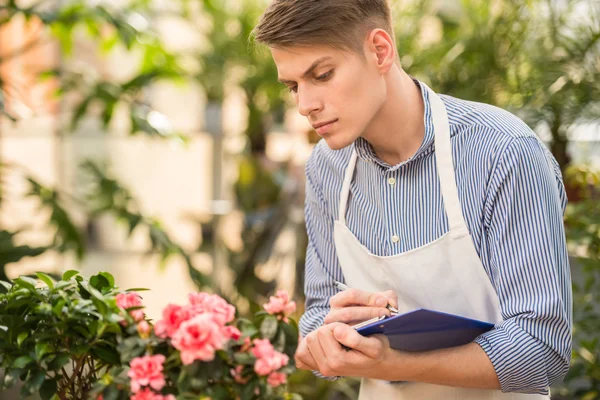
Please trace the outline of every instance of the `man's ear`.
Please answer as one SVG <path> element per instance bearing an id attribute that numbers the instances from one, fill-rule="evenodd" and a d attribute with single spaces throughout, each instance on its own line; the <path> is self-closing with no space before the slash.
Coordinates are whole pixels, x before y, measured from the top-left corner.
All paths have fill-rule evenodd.
<path id="1" fill-rule="evenodd" d="M 377 67 L 380 71 L 381 75 L 387 73 L 394 64 L 396 57 L 396 51 L 394 41 L 386 31 L 378 28 L 373 30 L 370 32 L 366 42 L 368 55 L 373 57 Z"/>

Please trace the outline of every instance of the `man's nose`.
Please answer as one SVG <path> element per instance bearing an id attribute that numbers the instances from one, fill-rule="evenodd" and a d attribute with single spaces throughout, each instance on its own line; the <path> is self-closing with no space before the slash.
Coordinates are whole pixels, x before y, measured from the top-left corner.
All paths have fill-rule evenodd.
<path id="1" fill-rule="evenodd" d="M 316 111 L 320 111 L 321 107 L 321 102 L 316 98 L 314 94 L 307 91 L 303 91 L 299 89 L 298 94 L 298 103 L 299 113 L 304 116 L 307 117 L 312 113 Z"/>

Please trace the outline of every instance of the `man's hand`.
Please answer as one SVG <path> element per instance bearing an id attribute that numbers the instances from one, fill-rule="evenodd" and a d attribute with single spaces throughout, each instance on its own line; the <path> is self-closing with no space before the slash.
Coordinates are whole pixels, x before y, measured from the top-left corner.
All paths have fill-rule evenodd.
<path id="1" fill-rule="evenodd" d="M 338 293 L 330 299 L 330 310 L 323 323 L 328 324 L 335 322 L 342 322 L 351 325 L 376 317 L 384 315 L 390 315 L 390 311 L 386 307 L 388 304 L 397 308 L 398 304 L 398 300 L 396 294 L 391 290 L 384 292 L 371 293 L 357 289 L 350 289 Z"/>
<path id="2" fill-rule="evenodd" d="M 377 377 L 385 367 L 385 362 L 389 359 L 391 351 L 388 340 L 385 336 L 377 335 L 366 337 L 361 335 L 348 325 L 340 323 L 332 323 L 323 326 L 310 334 L 300 342 L 295 357 L 297 367 L 302 369 L 317 370 L 326 377 L 338 376 Z M 344 349 L 342 345 L 347 346 L 348 350 Z"/>

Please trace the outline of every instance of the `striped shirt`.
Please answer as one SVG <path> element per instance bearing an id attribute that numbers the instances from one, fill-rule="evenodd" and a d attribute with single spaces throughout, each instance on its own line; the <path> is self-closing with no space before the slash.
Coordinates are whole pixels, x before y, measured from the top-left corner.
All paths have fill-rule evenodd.
<path id="1" fill-rule="evenodd" d="M 571 355 L 572 302 L 570 274 L 562 216 L 567 202 L 559 165 L 546 147 L 526 124 L 510 113 L 493 106 L 440 95 L 448 111 L 457 188 L 464 217 L 480 259 L 499 297 L 503 321 L 476 339 L 493 363 L 503 391 L 548 394 L 548 386 L 562 380 L 568 369 Z M 433 123 L 427 91 L 418 82 L 425 105 L 425 133 L 423 143 L 413 157 L 397 165 L 389 165 L 378 158 L 367 141 L 360 138 L 344 149 L 332 151 L 323 140 L 318 143 L 306 165 L 306 190 L 305 213 L 308 242 L 305 271 L 306 310 L 300 321 L 300 329 L 303 336 L 321 326 L 329 308 L 329 299 L 337 292 L 333 280 L 344 281 L 333 241 L 333 227 L 338 215 L 339 198 L 345 171 L 354 147 L 358 157 L 347 206 L 347 225 L 361 243 L 378 256 L 389 256 L 406 252 L 436 240 L 448 231 L 448 221 L 444 210 L 435 161 Z"/>

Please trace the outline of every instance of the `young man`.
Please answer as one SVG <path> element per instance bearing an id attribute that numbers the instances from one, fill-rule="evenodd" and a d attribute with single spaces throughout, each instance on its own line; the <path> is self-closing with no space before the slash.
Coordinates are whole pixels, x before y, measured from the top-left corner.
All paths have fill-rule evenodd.
<path id="1" fill-rule="evenodd" d="M 571 350 L 571 287 L 562 216 L 567 201 L 558 164 L 533 132 L 518 118 L 495 107 L 436 94 L 402 70 L 396 51 L 389 7 L 385 0 L 274 0 L 255 29 L 256 40 L 269 46 L 282 83 L 288 86 L 300 111 L 324 139 L 316 147 L 307 165 L 306 225 L 309 238 L 306 266 L 306 311 L 300 322 L 302 339 L 295 357 L 298 366 L 327 376 L 362 376 L 360 399 L 548 399 L 549 386 L 561 380 L 568 370 Z M 391 349 L 385 337 L 361 337 L 349 324 L 386 312 L 388 302 L 403 312 L 423 307 L 493 322 L 496 327 L 465 346 L 412 354 Z M 345 281 L 353 290 L 338 292 L 334 281 Z"/>

